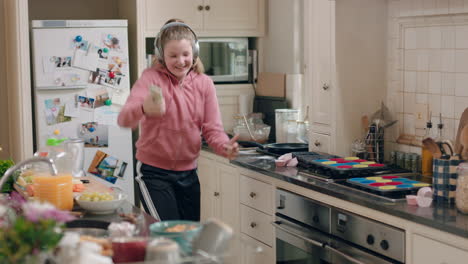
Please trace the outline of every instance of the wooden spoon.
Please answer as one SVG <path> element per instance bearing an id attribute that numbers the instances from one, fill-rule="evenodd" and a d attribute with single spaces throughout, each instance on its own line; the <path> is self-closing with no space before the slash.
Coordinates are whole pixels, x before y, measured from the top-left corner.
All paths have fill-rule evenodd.
<path id="1" fill-rule="evenodd" d="M 432 154 L 434 158 L 439 159 L 441 158 L 442 154 L 442 153 L 439 147 L 435 141 L 431 138 L 427 138 L 422 141 L 422 142 L 425 148 L 429 150 Z"/>

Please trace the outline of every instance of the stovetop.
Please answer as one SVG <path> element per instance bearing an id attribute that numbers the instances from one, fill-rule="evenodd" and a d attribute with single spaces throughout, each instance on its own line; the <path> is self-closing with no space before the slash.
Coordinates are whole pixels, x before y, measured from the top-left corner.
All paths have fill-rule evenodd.
<path id="1" fill-rule="evenodd" d="M 321 159 L 340 158 L 337 156 L 323 153 L 311 152 L 293 152 L 292 155 L 298 159 L 298 167 L 300 170 L 299 174 L 307 178 L 311 178 L 332 184 L 358 194 L 377 197 L 390 202 L 404 201 L 407 194 L 415 194 L 415 190 L 409 191 L 399 191 L 384 193 L 378 192 L 374 192 L 365 188 L 360 188 L 347 182 L 347 179 L 358 177 L 381 176 L 395 176 L 407 178 L 414 180 L 423 181 L 421 175 L 399 167 L 395 165 L 388 164 L 383 168 L 378 168 L 371 170 L 350 170 L 345 173 L 337 173 L 333 171 L 317 165 L 309 161 L 314 160 Z M 257 148 L 256 151 L 276 158 L 280 156 L 280 155 L 269 152 L 263 149 Z"/>

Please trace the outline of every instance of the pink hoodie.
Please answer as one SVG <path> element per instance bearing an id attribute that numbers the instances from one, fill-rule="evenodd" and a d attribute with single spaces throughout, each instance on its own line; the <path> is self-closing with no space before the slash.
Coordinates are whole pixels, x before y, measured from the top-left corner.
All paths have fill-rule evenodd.
<path id="1" fill-rule="evenodd" d="M 159 168 L 177 171 L 190 170 L 196 168 L 196 163 L 201 147 L 201 133 L 216 153 L 225 156 L 223 146 L 229 140 L 223 129 L 214 85 L 211 79 L 204 74 L 197 74 L 191 70 L 181 83 L 162 66 L 156 66 L 146 69 L 131 89 L 131 93 L 118 117 L 118 124 L 123 127 L 128 127 L 134 129 L 140 124 L 140 135 L 136 145 L 137 150 L 136 158 L 143 163 Z M 160 117 L 149 117 L 144 114 L 142 108 L 144 99 L 149 93 L 150 84 L 161 86 L 166 106 L 166 113 Z"/>

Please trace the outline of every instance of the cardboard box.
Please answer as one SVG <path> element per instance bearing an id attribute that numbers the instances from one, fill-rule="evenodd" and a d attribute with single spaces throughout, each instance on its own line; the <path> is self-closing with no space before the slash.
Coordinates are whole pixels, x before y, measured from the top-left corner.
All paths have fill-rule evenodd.
<path id="1" fill-rule="evenodd" d="M 284 73 L 280 73 L 260 72 L 258 76 L 258 81 L 256 89 L 256 95 L 258 96 L 285 97 L 286 95 L 286 76 Z"/>

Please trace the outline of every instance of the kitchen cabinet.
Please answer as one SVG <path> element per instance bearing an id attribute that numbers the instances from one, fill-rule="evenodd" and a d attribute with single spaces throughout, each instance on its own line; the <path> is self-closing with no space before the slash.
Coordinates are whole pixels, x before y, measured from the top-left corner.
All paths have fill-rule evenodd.
<path id="1" fill-rule="evenodd" d="M 468 251 L 460 249 L 445 243 L 417 234 L 412 234 L 412 244 L 413 250 L 412 263 L 439 264 L 459 264 L 466 263 L 468 259 Z"/>
<path id="2" fill-rule="evenodd" d="M 305 35 L 304 39 L 305 55 L 305 87 L 310 87 L 308 103 L 311 107 L 309 118 L 310 127 L 309 142 L 312 150 L 325 150 L 330 153 L 343 156 L 351 155 L 351 143 L 356 139 L 363 137 L 360 121 L 363 114 L 369 115 L 377 110 L 386 93 L 385 63 L 386 45 L 386 13 L 387 5 L 384 1 L 362 0 L 339 1 L 329 0 L 304 1 L 304 27 Z M 356 8 L 356 6 L 364 6 L 367 8 Z M 321 146 L 316 146 L 317 141 Z M 354 30 L 359 27 L 359 31 Z"/>
<path id="3" fill-rule="evenodd" d="M 198 173 L 201 190 L 201 221 L 203 222 L 210 218 L 216 218 L 229 225 L 233 229 L 235 236 L 238 236 L 240 230 L 239 225 L 239 175 L 236 167 L 229 164 L 228 160 L 203 150 L 198 160 Z M 235 240 L 231 251 L 237 253 L 239 249 L 239 240 Z"/>
<path id="4" fill-rule="evenodd" d="M 146 37 L 155 37 L 163 24 L 168 20 L 172 18 L 178 18 L 183 20 L 193 28 L 199 36 L 227 36 L 231 37 L 238 36 L 261 36 L 264 34 L 265 0 L 239 0 L 235 1 L 229 0 L 175 0 L 171 1 L 159 0 L 144 0 L 145 17 L 144 21 Z"/>

